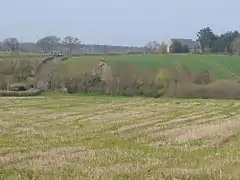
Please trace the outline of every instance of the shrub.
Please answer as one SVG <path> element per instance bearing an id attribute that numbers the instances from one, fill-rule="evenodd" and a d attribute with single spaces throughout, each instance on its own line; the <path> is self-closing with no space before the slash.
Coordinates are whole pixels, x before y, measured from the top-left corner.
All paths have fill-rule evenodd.
<path id="1" fill-rule="evenodd" d="M 27 91 L 0 91 L 0 96 L 36 96 L 40 94 L 42 92 L 39 90 L 29 90 Z"/>
<path id="2" fill-rule="evenodd" d="M 44 82 L 44 84 L 48 85 L 48 90 L 53 91 L 57 91 L 73 93 L 79 93 L 108 94 L 112 95 L 135 96 L 160 97 L 202 98 L 225 98 L 240 99 L 240 83 L 229 80 L 221 80 L 215 81 L 209 71 L 197 72 L 191 72 L 186 65 L 182 65 L 174 64 L 170 66 L 161 67 L 160 69 L 155 68 L 139 69 L 139 66 L 127 63 L 123 61 L 114 61 L 114 63 L 110 64 L 112 69 L 112 80 L 107 83 L 103 83 L 99 80 L 92 77 L 92 69 L 97 65 L 94 61 L 90 61 L 77 66 L 73 63 L 58 63 L 51 61 L 46 62 L 46 64 L 41 67 L 39 71 L 36 70 L 41 61 L 37 60 L 38 61 L 27 60 L 23 61 L 16 66 L 15 61 L 7 60 L 0 61 L 0 88 L 6 90 L 12 87 L 27 85 L 37 82 Z M 17 96 L 28 95 L 36 95 L 42 91 L 26 91 L 24 92 L 2 91 L 1 95 Z M 36 72 L 35 76 L 30 78 L 29 75 L 32 68 Z M 22 71 L 26 74 L 19 80 L 19 74 L 23 74 Z M 28 64 L 27 69 L 24 65 Z"/>
<path id="3" fill-rule="evenodd" d="M 209 83 L 210 84 L 196 84 L 192 83 L 182 84 L 178 89 L 176 95 L 176 97 L 181 98 L 204 98 L 231 99 L 240 99 L 240 84 L 232 80 L 217 80 L 217 81 Z"/>

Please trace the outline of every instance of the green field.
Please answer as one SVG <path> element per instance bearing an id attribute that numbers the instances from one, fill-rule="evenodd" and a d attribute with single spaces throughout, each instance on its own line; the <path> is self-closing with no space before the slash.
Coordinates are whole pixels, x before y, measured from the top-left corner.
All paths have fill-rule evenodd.
<path id="1" fill-rule="evenodd" d="M 80 67 L 85 65 L 83 64 L 89 63 L 93 65 L 91 66 L 96 66 L 100 58 L 103 57 L 106 59 L 107 63 L 114 66 L 117 62 L 119 65 L 118 67 L 124 69 L 126 65 L 131 65 L 139 68 L 144 70 L 145 69 L 151 70 L 152 69 L 156 70 L 160 67 L 166 66 L 172 64 L 178 66 L 185 65 L 192 71 L 197 71 L 208 70 L 214 77 L 218 79 L 225 78 L 235 79 L 240 76 L 240 56 L 215 55 L 204 55 L 182 54 L 151 54 L 129 55 L 121 55 L 115 54 L 117 55 L 90 55 L 74 57 L 65 62 L 70 66 L 72 72 L 74 71 L 78 71 Z M 0 52 L 0 59 L 5 59 L 3 58 L 10 59 L 24 59 L 28 59 L 32 57 L 34 59 L 44 59 L 44 57 L 37 57 L 36 54 L 27 53 L 21 53 L 18 57 L 14 53 Z"/>
<path id="2" fill-rule="evenodd" d="M 240 150 L 240 137 L 239 133 L 240 125 L 240 101 L 214 100 L 167 100 L 139 98 L 79 96 L 75 95 L 46 95 L 48 96 L 25 98 L 0 98 L 0 175 L 0 179 L 22 179 L 42 179 L 46 180 L 89 179 L 120 180 L 169 179 L 170 175 L 179 179 L 183 177 L 191 179 L 232 179 L 236 180 L 240 178 Z"/>
<path id="3" fill-rule="evenodd" d="M 192 71 L 199 70 L 209 70 L 211 74 L 217 78 L 235 78 L 236 76 L 240 76 L 240 57 L 236 56 L 212 55 L 193 55 L 189 54 L 179 55 L 181 54 L 175 55 L 170 55 L 148 54 L 146 55 L 111 55 L 107 56 L 107 55 L 103 56 L 106 60 L 110 65 L 119 62 L 140 67 L 141 68 L 146 68 L 150 69 L 165 66 L 171 64 L 175 64 L 179 65 L 184 64 L 188 66 Z M 102 56 L 83 56 L 81 57 L 75 57 L 69 60 L 67 63 L 71 63 L 71 68 L 78 68 L 82 62 L 94 62 L 99 60 Z"/>

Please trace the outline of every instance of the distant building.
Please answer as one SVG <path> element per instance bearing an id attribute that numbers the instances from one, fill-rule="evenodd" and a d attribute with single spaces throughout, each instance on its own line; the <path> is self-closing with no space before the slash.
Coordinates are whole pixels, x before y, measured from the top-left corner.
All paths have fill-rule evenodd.
<path id="1" fill-rule="evenodd" d="M 167 50 L 168 54 L 170 52 L 170 48 L 174 41 L 179 41 L 177 42 L 181 43 L 182 46 L 188 46 L 188 47 L 191 53 L 192 52 L 198 52 L 202 53 L 202 49 L 200 43 L 198 41 L 194 41 L 191 39 L 183 39 L 173 38 L 175 39 L 170 39 L 170 40 L 167 45 Z"/>

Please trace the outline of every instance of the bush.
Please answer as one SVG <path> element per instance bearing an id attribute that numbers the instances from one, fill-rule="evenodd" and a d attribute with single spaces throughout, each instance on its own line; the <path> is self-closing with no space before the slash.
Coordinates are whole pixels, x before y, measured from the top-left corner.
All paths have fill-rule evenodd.
<path id="1" fill-rule="evenodd" d="M 39 73 L 37 70 L 33 81 L 40 82 L 45 82 L 49 85 L 48 90 L 53 91 L 64 89 L 64 92 L 68 91 L 70 93 L 81 93 L 104 94 L 128 96 L 164 97 L 195 98 L 223 98 L 240 99 L 240 84 L 234 81 L 228 80 L 221 80 L 215 81 L 214 79 L 208 71 L 198 72 L 190 72 L 186 65 L 179 65 L 175 64 L 158 69 L 154 67 L 150 69 L 139 69 L 139 66 L 127 63 L 123 61 L 115 61 L 111 65 L 113 76 L 112 81 L 104 83 L 96 79 L 94 80 L 92 74 L 92 69 L 96 66 L 95 62 L 82 63 L 81 66 L 77 66 L 73 63 L 56 63 L 49 61 L 41 67 Z M 9 85 L 18 87 L 23 85 L 23 80 L 19 83 L 17 78 L 22 70 L 22 65 L 13 71 L 13 63 L 5 61 L 5 64 L 1 61 L 0 71 L 3 71 L 2 76 L 0 73 L 0 88 L 6 90 Z M 1 91 L 1 96 L 14 96 L 37 95 L 42 91 L 38 90 L 39 91 L 27 91 L 21 92 L 5 91 Z M 30 66 L 36 70 L 41 61 L 34 61 L 26 60 L 27 63 L 31 64 Z M 26 74 L 29 72 L 27 69 Z"/>
<path id="2" fill-rule="evenodd" d="M 207 84 L 203 85 L 191 83 L 186 84 L 182 84 L 178 89 L 176 95 L 176 97 L 181 98 L 205 98 L 210 99 L 208 98 L 225 99 L 240 99 L 240 84 L 232 80 L 217 80 L 217 81 Z"/>
<path id="3" fill-rule="evenodd" d="M 42 93 L 41 92 L 41 91 L 36 89 L 36 90 L 21 91 L 0 91 L 0 96 L 36 96 Z"/>

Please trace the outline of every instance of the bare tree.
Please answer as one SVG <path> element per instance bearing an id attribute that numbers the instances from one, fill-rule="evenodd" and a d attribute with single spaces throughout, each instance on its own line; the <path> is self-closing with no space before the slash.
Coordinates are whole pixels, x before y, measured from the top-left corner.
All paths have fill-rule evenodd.
<path id="1" fill-rule="evenodd" d="M 48 36 L 44 37 L 38 40 L 36 43 L 38 46 L 39 47 L 40 47 L 43 52 L 49 52 L 51 53 L 53 49 L 53 47 L 60 43 L 61 38 L 60 38 L 56 36 Z"/>
<path id="2" fill-rule="evenodd" d="M 151 51 L 158 51 L 160 46 L 158 42 L 156 41 L 151 41 L 147 43 L 146 48 L 150 50 Z"/>
<path id="3" fill-rule="evenodd" d="M 15 52 L 19 50 L 19 40 L 18 42 L 17 38 L 13 37 L 12 37 L 5 39 L 3 42 L 3 44 L 9 48 L 12 52 Z"/>
<path id="4" fill-rule="evenodd" d="M 72 52 L 73 48 L 77 47 L 76 46 L 81 44 L 80 40 L 78 38 L 70 36 L 68 36 L 64 37 L 64 39 L 62 40 L 62 44 L 67 47 L 68 47 L 69 51 L 69 56 L 72 56 Z"/>
<path id="5" fill-rule="evenodd" d="M 163 42 L 162 42 L 159 47 L 160 52 L 163 53 L 167 53 L 167 44 L 166 44 Z"/>
<path id="6" fill-rule="evenodd" d="M 240 37 L 238 37 L 234 39 L 232 43 L 232 48 L 233 52 L 239 55 L 240 55 Z"/>

